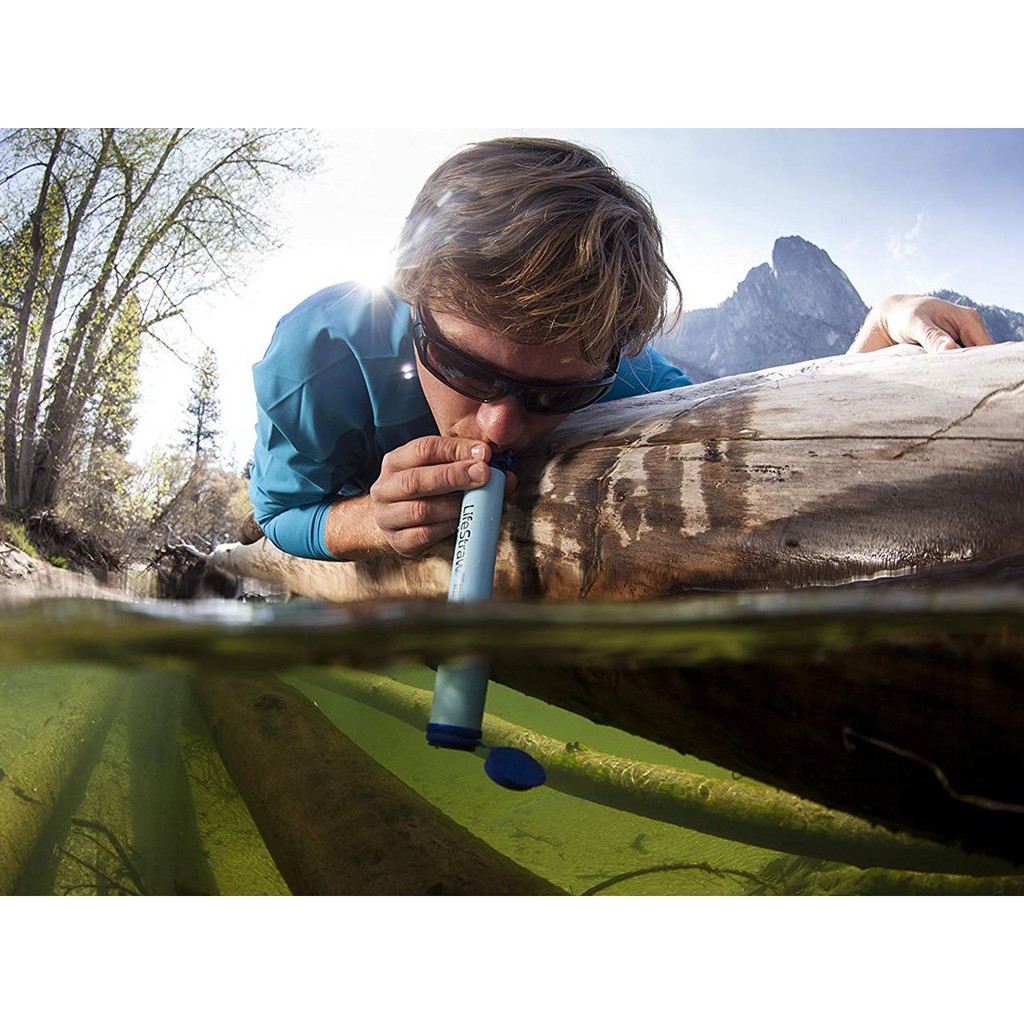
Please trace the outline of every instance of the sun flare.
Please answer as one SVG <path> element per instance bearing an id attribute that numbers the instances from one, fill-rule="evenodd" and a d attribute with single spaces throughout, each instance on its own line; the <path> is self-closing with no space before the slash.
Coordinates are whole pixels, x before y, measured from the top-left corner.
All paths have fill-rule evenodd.
<path id="1" fill-rule="evenodd" d="M 394 257 L 392 253 L 380 254 L 367 253 L 364 259 L 357 261 L 358 269 L 354 276 L 357 281 L 367 289 L 378 291 L 391 285 L 394 268 Z"/>

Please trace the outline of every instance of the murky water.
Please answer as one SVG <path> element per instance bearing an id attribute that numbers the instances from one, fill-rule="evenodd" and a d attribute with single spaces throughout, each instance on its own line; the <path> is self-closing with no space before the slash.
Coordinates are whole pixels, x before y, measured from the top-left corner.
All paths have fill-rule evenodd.
<path id="1" fill-rule="evenodd" d="M 549 755 L 549 784 L 526 793 L 503 790 L 488 780 L 477 756 L 427 747 L 422 724 L 437 659 L 483 653 L 528 681 L 521 689 L 550 696 L 546 674 L 572 680 L 582 668 L 591 687 L 604 678 L 656 685 L 667 670 L 706 673 L 710 666 L 764 666 L 769 684 L 781 665 L 821 666 L 821 688 L 833 682 L 834 668 L 874 650 L 901 650 L 914 638 L 950 636 L 954 658 L 970 650 L 979 694 L 1021 678 L 1016 638 L 1024 635 L 1024 588 L 1014 585 L 983 590 L 928 592 L 858 588 L 795 594 L 713 595 L 642 605 L 495 604 L 476 608 L 428 602 L 391 602 L 339 608 L 306 603 L 268 604 L 55 600 L 0 606 L 0 891 L 36 894 L 288 894 L 296 855 L 285 848 L 291 826 L 266 825 L 281 807 L 306 798 L 291 786 L 287 752 L 255 779 L 225 765 L 212 729 L 209 702 L 195 700 L 203 679 L 233 686 L 292 687 L 375 762 L 365 773 L 371 790 L 378 771 L 397 778 L 427 803 L 428 813 L 455 822 L 500 855 L 568 893 L 609 895 L 924 892 L 1024 892 L 1024 878 L 1000 860 L 960 873 L 956 855 L 920 854 L 927 871 L 908 871 L 902 851 L 862 854 L 878 834 L 845 815 L 827 819 L 812 837 L 807 805 L 749 777 L 588 719 L 498 683 L 491 683 L 487 712 Z M 951 814 L 1002 814 L 1012 826 L 996 828 L 988 853 L 1012 848 L 1020 815 L 1013 785 L 983 797 L 994 807 L 975 807 L 930 758 L 901 751 L 886 769 L 928 775 Z M 354 892 L 373 848 L 356 829 L 343 837 Z M 314 833 L 331 823 L 314 809 L 297 829 L 312 844 L 336 841 Z M 850 729 L 849 748 L 881 749 L 882 740 Z M 821 856 L 821 850 L 852 851 L 867 867 Z M 573 707 L 587 696 L 574 683 L 562 691 Z M 649 798 L 653 778 L 661 803 Z M 709 819 L 700 802 L 717 807 Z"/>

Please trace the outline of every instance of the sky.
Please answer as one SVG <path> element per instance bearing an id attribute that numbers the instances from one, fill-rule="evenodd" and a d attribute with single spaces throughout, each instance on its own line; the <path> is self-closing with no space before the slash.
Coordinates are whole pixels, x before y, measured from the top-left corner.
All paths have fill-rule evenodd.
<path id="1" fill-rule="evenodd" d="M 980 302 L 1024 310 L 1024 130 L 948 130 L 596 129 L 556 123 L 507 124 L 483 122 L 442 130 L 320 130 L 325 160 L 315 177 L 292 185 L 281 197 L 274 218 L 283 244 L 231 288 L 199 298 L 187 310 L 187 322 L 167 331 L 167 342 L 194 360 L 206 344 L 217 352 L 221 382 L 222 451 L 229 464 L 242 466 L 251 450 L 255 417 L 250 368 L 264 353 L 278 319 L 306 296 L 327 285 L 347 280 L 382 282 L 404 218 L 425 178 L 442 160 L 466 143 L 509 134 L 567 138 L 597 149 L 617 169 L 651 196 L 665 235 L 668 260 L 681 283 L 685 309 L 713 306 L 727 298 L 751 268 L 770 259 L 774 239 L 795 233 L 825 249 L 870 305 L 890 293 L 952 288 Z M 190 369 L 161 350 L 151 349 L 143 361 L 143 394 L 132 452 L 136 459 L 174 434 L 187 398 Z"/>

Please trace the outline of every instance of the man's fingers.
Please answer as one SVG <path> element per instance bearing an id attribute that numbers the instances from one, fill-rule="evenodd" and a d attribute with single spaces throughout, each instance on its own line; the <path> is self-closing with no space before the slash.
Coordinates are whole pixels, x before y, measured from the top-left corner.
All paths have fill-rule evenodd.
<path id="1" fill-rule="evenodd" d="M 888 344 L 903 343 L 916 344 L 930 352 L 946 352 L 962 347 L 976 347 L 993 343 L 977 310 L 932 297 L 894 295 L 888 297 L 870 311 L 869 315 L 849 351 L 868 351 Z"/>
<path id="2" fill-rule="evenodd" d="M 383 529 L 390 532 L 400 531 L 421 526 L 436 526 L 450 523 L 453 529 L 458 520 L 462 499 L 460 494 L 439 497 L 383 504 L 378 507 L 376 514 L 377 523 Z"/>
<path id="3" fill-rule="evenodd" d="M 374 520 L 396 552 L 406 557 L 415 557 L 454 532 L 458 523 L 463 493 L 483 486 L 490 478 L 490 469 L 486 463 L 492 454 L 490 446 L 485 442 L 462 438 L 444 438 L 434 436 L 415 440 L 387 454 L 383 459 L 381 474 L 370 490 Z M 505 495 L 509 494 L 517 487 L 515 474 L 507 473 L 505 481 Z"/>
<path id="4" fill-rule="evenodd" d="M 936 352 L 951 351 L 960 347 L 955 339 L 945 332 L 937 328 L 931 327 L 921 333 L 919 344 L 929 352 Z"/>
<path id="5" fill-rule="evenodd" d="M 458 519 L 449 522 L 415 527 L 395 532 L 389 538 L 390 542 L 397 553 L 404 557 L 414 557 L 422 553 L 440 541 L 454 533 Z"/>
<path id="6" fill-rule="evenodd" d="M 957 327 L 959 328 L 959 336 L 961 344 L 966 347 L 973 347 L 993 344 L 993 340 L 989 334 L 980 316 L 976 311 L 965 309 L 958 317 Z"/>
<path id="7" fill-rule="evenodd" d="M 917 317 L 913 324 L 913 338 L 927 350 L 933 352 L 951 351 L 963 347 L 972 347 L 989 345 L 993 343 L 980 317 L 974 310 L 954 306 L 955 312 L 948 316 L 937 317 L 933 320 Z"/>
<path id="8" fill-rule="evenodd" d="M 899 336 L 899 340 L 919 345 L 928 352 L 940 352 L 949 351 L 959 348 L 954 332 L 955 326 L 946 320 L 920 314 L 911 317 Z"/>
<path id="9" fill-rule="evenodd" d="M 482 462 L 458 462 L 439 465 L 418 466 L 393 474 L 385 488 L 393 500 L 397 500 L 436 496 L 478 488 L 488 481 L 490 469 Z"/>
<path id="10" fill-rule="evenodd" d="M 384 465 L 388 470 L 397 471 L 423 466 L 435 466 L 449 463 L 475 461 L 487 462 L 491 456 L 491 448 L 484 442 L 462 438 L 433 436 L 425 436 L 414 440 L 388 453 L 384 458 Z"/>

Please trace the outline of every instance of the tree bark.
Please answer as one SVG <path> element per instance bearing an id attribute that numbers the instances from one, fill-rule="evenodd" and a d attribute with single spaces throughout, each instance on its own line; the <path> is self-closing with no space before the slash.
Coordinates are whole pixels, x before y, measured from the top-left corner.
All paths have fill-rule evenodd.
<path id="1" fill-rule="evenodd" d="M 16 481 L 17 497 L 12 504 L 19 508 L 26 507 L 30 502 L 31 477 L 42 388 L 51 336 L 68 269 L 81 226 L 106 163 L 113 137 L 113 129 L 107 129 L 90 175 L 73 213 L 69 213 L 69 221 L 57 268 L 54 274 L 39 332 L 32 377 L 26 399 L 22 419 Z"/>
<path id="2" fill-rule="evenodd" d="M 560 889 L 509 860 L 452 821 L 374 761 L 337 730 L 313 704 L 295 690 L 278 682 L 234 677 L 198 678 L 193 689 L 214 735 L 222 757 L 290 890 L 298 895 L 565 895 Z"/>
<path id="3" fill-rule="evenodd" d="M 136 196 L 132 196 L 133 166 L 119 160 L 119 167 L 124 175 L 123 208 L 106 250 L 104 262 L 90 291 L 86 302 L 76 319 L 64 360 L 53 382 L 53 396 L 38 439 L 33 446 L 33 457 L 26 470 L 31 476 L 25 483 L 28 494 L 27 505 L 31 508 L 51 508 L 55 500 L 62 470 L 72 438 L 72 425 L 77 424 L 86 398 L 86 384 L 104 336 L 125 297 L 135 285 L 143 262 L 169 224 L 166 218 L 160 229 L 148 234 L 127 273 L 117 275 L 118 282 L 112 300 L 106 301 L 106 289 L 117 268 L 117 261 L 133 218 L 158 181 L 164 167 L 180 140 L 180 134 L 175 130 L 157 162 Z M 84 350 L 87 369 L 81 366 Z"/>
<path id="4" fill-rule="evenodd" d="M 822 360 L 597 406 L 570 417 L 549 437 L 545 451 L 520 457 L 514 467 L 520 486 L 506 504 L 495 582 L 497 597 L 638 600 L 702 590 L 786 589 L 961 570 L 978 576 L 1024 565 L 1024 433 L 1020 425 L 1024 389 L 1024 342 L 935 355 L 907 345 L 877 353 Z M 385 558 L 353 563 L 320 563 L 283 555 L 265 540 L 251 546 L 218 548 L 213 562 L 228 572 L 282 583 L 296 593 L 336 601 L 399 596 L 445 596 L 450 573 L 451 544 L 441 545 L 419 560 Z"/>
<path id="5" fill-rule="evenodd" d="M 18 487 L 18 435 L 17 422 L 23 375 L 28 347 L 28 337 L 45 246 L 43 235 L 43 220 L 53 181 L 54 171 L 64 140 L 65 129 L 56 129 L 53 143 L 41 183 L 37 204 L 31 216 L 31 241 L 32 261 L 22 293 L 18 321 L 17 335 L 10 355 L 11 367 L 9 391 L 4 408 L 4 439 L 5 483 L 8 504 L 19 508 L 22 496 Z"/>

